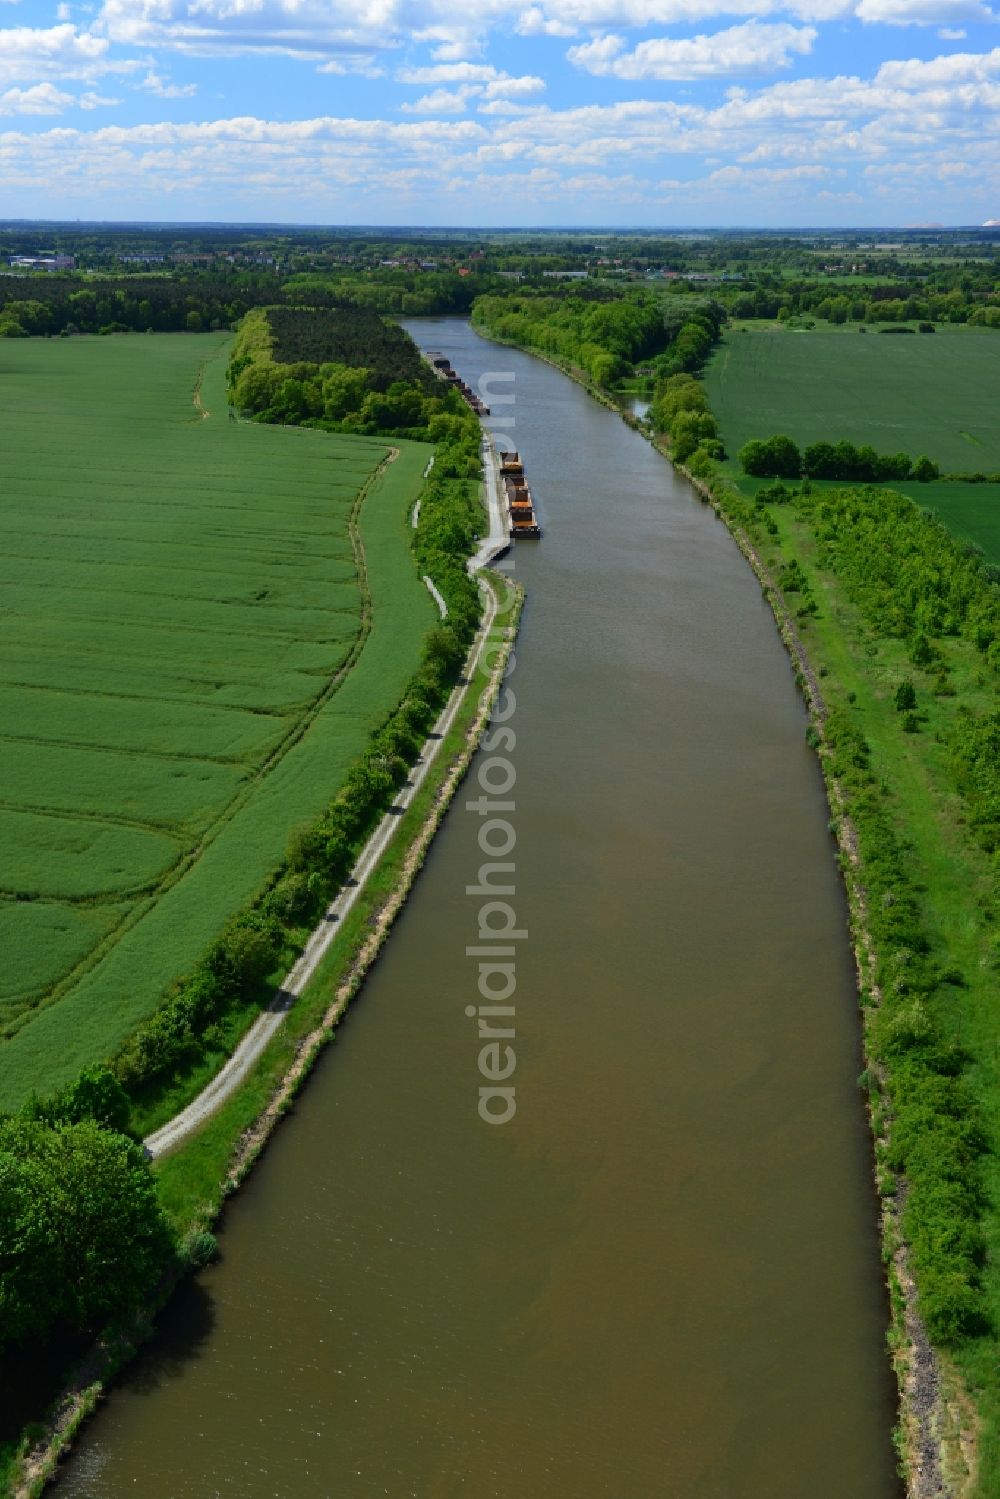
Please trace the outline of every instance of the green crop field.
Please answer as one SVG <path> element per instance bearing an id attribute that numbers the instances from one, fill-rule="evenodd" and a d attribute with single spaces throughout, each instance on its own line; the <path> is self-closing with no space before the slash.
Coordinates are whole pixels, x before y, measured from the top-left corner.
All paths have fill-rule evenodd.
<path id="1" fill-rule="evenodd" d="M 31 1090 L 55 1087 L 116 1048 L 263 884 L 282 856 L 291 829 L 319 812 L 403 690 L 437 614 L 412 562 L 408 517 L 430 451 L 423 444 L 398 443 L 399 457 L 376 475 L 389 450 L 379 441 L 229 421 L 224 380 L 228 335 L 0 340 L 0 507 L 4 628 L 0 637 L 0 940 L 6 960 L 0 979 L 0 1107 L 16 1107 Z M 349 525 L 357 515 L 371 615 L 363 633 L 363 591 Z"/>
<path id="2" fill-rule="evenodd" d="M 922 506 L 934 511 L 942 522 L 959 538 L 979 546 L 989 561 L 1000 567 L 1000 484 L 971 484 L 941 480 L 932 484 L 896 483 L 893 487 L 906 494 Z"/>
<path id="3" fill-rule="evenodd" d="M 709 363 L 705 376 L 710 401 L 728 452 L 733 456 L 747 440 L 785 433 L 802 445 L 822 440 L 872 444 L 879 453 L 927 454 L 947 472 L 1000 471 L 1000 425 L 995 418 L 1000 402 L 1000 337 L 990 329 L 940 328 L 932 335 L 891 335 L 870 331 L 863 335 L 853 328 L 792 331 L 776 328 L 729 331 Z"/>

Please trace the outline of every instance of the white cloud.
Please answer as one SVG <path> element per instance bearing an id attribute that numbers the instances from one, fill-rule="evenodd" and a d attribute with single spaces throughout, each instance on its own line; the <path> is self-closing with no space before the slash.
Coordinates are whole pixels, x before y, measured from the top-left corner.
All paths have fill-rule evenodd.
<path id="1" fill-rule="evenodd" d="M 470 96 L 477 91 L 467 88 L 461 88 L 451 91 L 444 89 L 435 90 L 411 103 L 402 103 L 401 108 L 404 112 L 423 114 L 455 114 L 462 113 L 467 109 Z"/>
<path id="2" fill-rule="evenodd" d="M 821 179 L 829 176 L 829 167 L 817 164 L 803 164 L 794 167 L 778 168 L 749 168 L 744 166 L 730 165 L 711 172 L 704 180 L 704 186 L 713 189 L 737 187 L 743 189 L 784 188 L 791 184 Z"/>
<path id="3" fill-rule="evenodd" d="M 516 28 L 519 33 L 526 36 L 541 35 L 550 35 L 564 37 L 576 36 L 579 26 L 556 18 L 547 17 L 540 6 L 534 5 L 525 10 L 518 19 Z"/>
<path id="4" fill-rule="evenodd" d="M 110 64 L 107 57 L 108 42 L 87 32 L 80 32 L 69 22 L 45 29 L 18 27 L 0 28 L 0 83 L 36 79 L 90 79 L 123 66 Z"/>
<path id="5" fill-rule="evenodd" d="M 858 0 L 542 0 L 520 13 L 516 29 L 526 35 L 544 34 L 570 36 L 586 31 L 596 32 L 612 28 L 638 28 L 700 23 L 724 16 L 766 17 L 779 13 L 789 13 L 801 20 L 815 21 L 836 19 L 849 16 Z M 952 0 L 940 0 L 945 6 Z"/>
<path id="6" fill-rule="evenodd" d="M 122 103 L 122 99 L 111 97 L 104 97 L 93 91 L 87 91 L 80 96 L 78 102 L 81 108 L 88 111 L 100 108 L 116 107 Z"/>
<path id="7" fill-rule="evenodd" d="M 150 70 L 138 86 L 142 89 L 162 99 L 176 99 L 193 96 L 197 91 L 196 84 L 178 85 L 171 83 L 155 71 Z"/>
<path id="8" fill-rule="evenodd" d="M 70 20 L 72 11 L 70 5 L 63 0 L 56 7 L 56 16 L 57 20 L 62 22 Z"/>
<path id="9" fill-rule="evenodd" d="M 58 89 L 50 83 L 41 83 L 27 89 L 11 88 L 0 96 L 0 115 L 48 115 L 59 114 L 75 103 L 73 96 Z"/>
<path id="10" fill-rule="evenodd" d="M 994 19 L 992 12 L 978 0 L 859 0 L 854 14 L 862 21 L 899 26 L 916 25 L 938 25 L 951 21 L 990 21 Z"/>
<path id="11" fill-rule="evenodd" d="M 118 44 L 150 48 L 168 48 L 199 55 L 278 54 L 318 62 L 330 60 L 348 69 L 353 54 L 364 60 L 357 70 L 362 72 L 375 56 L 416 44 L 431 48 L 438 62 L 458 62 L 481 52 L 484 37 L 495 24 L 513 23 L 523 6 L 513 0 L 486 0 L 474 7 L 451 0 L 104 0 L 94 29 Z"/>
<path id="12" fill-rule="evenodd" d="M 690 80 L 700 78 L 768 73 L 791 65 L 792 55 L 809 53 L 818 32 L 812 27 L 797 28 L 786 23 L 764 24 L 752 21 L 709 35 L 700 35 L 690 38 L 655 38 L 640 42 L 630 53 L 626 51 L 623 37 L 611 33 L 570 49 L 567 56 L 573 64 L 593 74 L 628 79 L 659 79 Z"/>
<path id="13" fill-rule="evenodd" d="M 804 222 L 827 203 L 826 223 L 850 206 L 857 222 L 936 217 L 969 222 L 988 218 L 1000 200 L 1000 47 L 992 51 L 886 62 L 870 77 L 817 77 L 729 87 L 720 102 L 694 93 L 557 109 L 537 102 L 544 81 L 533 74 L 513 76 L 481 60 L 459 59 L 399 70 L 398 81 L 422 94 L 394 119 L 319 118 L 284 121 L 245 118 L 107 126 L 90 130 L 30 127 L 0 134 L 0 176 L 11 211 L 41 212 L 45 202 L 71 202 L 87 212 L 163 214 L 172 202 L 176 215 L 302 218 L 306 203 L 316 215 L 352 213 L 376 222 L 480 217 L 495 222 L 502 183 L 522 183 L 525 203 L 566 205 L 563 219 L 596 204 L 609 219 L 625 203 L 633 223 L 659 214 L 671 198 L 681 220 L 697 219 L 699 203 L 734 220 L 753 220 L 755 202 L 765 205 L 761 216 Z M 766 52 L 732 43 L 732 36 L 786 29 L 805 46 L 802 30 L 759 23 L 704 37 L 656 39 L 683 52 L 653 58 L 617 35 L 593 39 L 606 45 L 597 66 L 683 70 L 681 76 L 716 76 Z M 71 99 L 43 72 L 25 81 L 53 92 L 35 95 L 35 112 L 110 105 L 98 93 Z M 171 86 L 147 61 L 139 76 L 157 79 L 152 95 Z M 85 65 L 106 71 L 117 65 L 102 50 Z M 855 187 L 861 189 L 867 213 L 854 214 Z M 69 66 L 84 66 L 70 47 Z M 18 112 L 31 88 L 17 93 Z"/>
<path id="14" fill-rule="evenodd" d="M 546 85 L 545 80 L 535 75 L 525 75 L 514 77 L 499 73 L 495 78 L 485 85 L 484 94 L 487 99 L 510 98 L 517 99 L 531 97 L 545 91 Z"/>
<path id="15" fill-rule="evenodd" d="M 856 17 L 865 21 L 896 25 L 945 25 L 951 22 L 996 20 L 996 16 L 982 0 L 537 0 L 518 15 L 516 26 L 524 34 L 574 35 L 586 30 L 597 31 L 612 28 L 638 28 L 656 25 L 693 24 L 721 16 L 750 16 L 760 18 L 785 12 L 801 20 L 817 22 Z"/>
<path id="16" fill-rule="evenodd" d="M 959 28 L 941 27 L 938 31 L 938 36 L 943 40 L 962 40 L 966 38 L 968 32 L 963 28 Z"/>
<path id="17" fill-rule="evenodd" d="M 481 112 L 501 114 L 518 112 L 520 106 L 515 101 L 530 98 L 544 91 L 546 86 L 542 78 L 532 75 L 512 76 L 488 64 L 462 61 L 401 69 L 397 75 L 398 81 L 408 84 L 427 84 L 437 82 L 456 85 L 454 89 L 439 88 L 411 103 L 403 103 L 400 107 L 403 112 L 427 114 L 435 113 L 454 114 L 464 112 L 473 100 L 478 100 Z"/>
<path id="18" fill-rule="evenodd" d="M 477 106 L 479 113 L 494 116 L 505 116 L 526 115 L 538 112 L 543 107 L 537 104 L 520 104 L 508 99 L 500 98 L 481 103 Z"/>
<path id="19" fill-rule="evenodd" d="M 451 62 L 480 55 L 483 45 L 483 33 L 489 28 L 486 15 L 469 22 L 470 11 L 463 11 L 446 20 L 445 24 L 422 27 L 407 36 L 405 32 L 398 39 L 400 44 L 409 39 L 417 43 L 432 46 L 432 54 L 437 62 Z"/>
<path id="20" fill-rule="evenodd" d="M 877 71 L 874 83 L 896 88 L 921 89 L 939 86 L 991 81 L 1000 77 L 1000 46 L 985 54 L 956 53 L 944 55 L 928 61 L 914 59 L 885 62 Z"/>
<path id="21" fill-rule="evenodd" d="M 428 85 L 434 83 L 481 86 L 485 97 L 492 99 L 503 97 L 527 97 L 543 92 L 546 86 L 544 79 L 533 75 L 513 76 L 488 64 L 461 61 L 453 63 L 440 63 L 430 66 L 402 68 L 396 75 L 397 80 L 406 84 Z"/>
<path id="22" fill-rule="evenodd" d="M 436 83 L 490 83 L 501 75 L 493 65 L 464 61 L 449 63 L 439 63 L 431 66 L 407 67 L 399 70 L 396 75 L 397 80 L 406 84 L 425 85 Z"/>
<path id="23" fill-rule="evenodd" d="M 327 72 L 378 76 L 379 59 L 404 47 L 427 46 L 439 65 L 489 66 L 478 62 L 489 34 L 497 29 L 525 36 L 582 37 L 584 49 L 605 33 L 678 25 L 699 25 L 724 16 L 754 20 L 791 17 L 805 24 L 851 18 L 894 26 L 929 25 L 944 27 L 992 17 L 985 0 L 527 0 L 479 0 L 475 7 L 452 0 L 103 0 L 93 31 L 119 45 L 180 51 L 196 55 L 279 54 L 321 64 Z M 639 71 L 638 60 L 630 77 L 659 76 Z M 654 44 L 642 37 L 635 52 Z"/>
<path id="24" fill-rule="evenodd" d="M 398 0 L 372 0 L 369 5 L 356 0 L 105 0 L 96 26 L 115 43 L 146 47 L 167 47 L 191 53 L 215 54 L 277 53 L 320 61 L 331 55 L 342 60 L 354 52 L 368 53 L 401 43 Z"/>
<path id="25" fill-rule="evenodd" d="M 377 64 L 373 53 L 355 55 L 331 59 L 319 65 L 316 70 L 319 74 L 339 76 L 358 74 L 373 79 L 383 77 L 385 70 Z"/>

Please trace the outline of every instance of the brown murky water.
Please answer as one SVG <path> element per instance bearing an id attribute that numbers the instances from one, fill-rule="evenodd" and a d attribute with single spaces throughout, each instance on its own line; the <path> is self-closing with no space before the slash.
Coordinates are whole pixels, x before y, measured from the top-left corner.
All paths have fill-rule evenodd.
<path id="1" fill-rule="evenodd" d="M 823 797 L 791 671 L 756 582 L 720 525 L 638 435 L 546 365 L 481 341 L 458 319 L 414 324 L 420 342 L 446 351 L 465 378 L 514 371 L 516 431 L 545 527 L 544 541 L 519 545 L 515 572 L 529 590 L 516 667 L 515 909 L 529 934 L 517 950 L 515 1118 L 498 1127 L 477 1116 L 476 967 L 464 948 L 476 940 L 479 817 L 456 803 L 403 917 L 351 1017 L 223 1225 L 222 1260 L 179 1295 L 159 1337 L 88 1429 L 58 1489 L 61 1499 L 370 1496 L 452 1499 L 893 1499 L 897 1492 L 889 1433 L 893 1414 L 868 1149 L 859 1098 L 856 1000 Z"/>

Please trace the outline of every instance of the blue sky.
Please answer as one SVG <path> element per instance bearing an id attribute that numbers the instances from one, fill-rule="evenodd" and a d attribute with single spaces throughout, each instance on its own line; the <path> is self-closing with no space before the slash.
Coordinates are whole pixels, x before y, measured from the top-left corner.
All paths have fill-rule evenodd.
<path id="1" fill-rule="evenodd" d="M 0 213 L 3 217 L 200 219 L 342 224 L 874 225 L 983 223 L 1000 215 L 1000 24 L 985 0 L 476 0 L 95 0 L 0 0 Z"/>

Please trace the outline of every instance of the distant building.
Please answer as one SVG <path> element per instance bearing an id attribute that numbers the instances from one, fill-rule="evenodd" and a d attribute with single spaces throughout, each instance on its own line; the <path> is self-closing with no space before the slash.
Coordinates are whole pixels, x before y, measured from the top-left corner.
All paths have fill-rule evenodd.
<path id="1" fill-rule="evenodd" d="M 11 257 L 10 262 L 11 267 L 18 269 L 57 271 L 72 270 L 76 268 L 76 261 L 74 256 L 54 254 L 50 256 L 25 256 Z"/>

